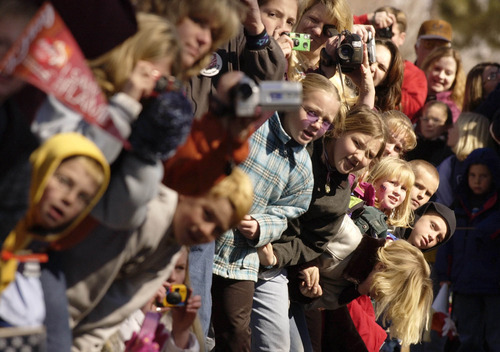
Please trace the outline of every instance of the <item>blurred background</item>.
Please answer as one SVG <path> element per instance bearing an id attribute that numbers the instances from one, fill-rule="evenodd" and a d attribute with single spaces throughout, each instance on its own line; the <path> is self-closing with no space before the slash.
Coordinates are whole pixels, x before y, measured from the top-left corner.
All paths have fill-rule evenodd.
<path id="1" fill-rule="evenodd" d="M 477 62 L 490 61 L 500 62 L 500 0 L 374 0 L 370 1 L 362 0 L 348 0 L 354 15 L 359 15 L 371 12 L 382 6 L 393 6 L 405 12 L 408 19 L 408 28 L 405 43 L 401 49 L 404 58 L 413 62 L 415 58 L 414 46 L 418 30 L 422 22 L 428 19 L 443 19 L 451 23 L 453 30 L 452 46 L 460 51 L 466 74 Z"/>

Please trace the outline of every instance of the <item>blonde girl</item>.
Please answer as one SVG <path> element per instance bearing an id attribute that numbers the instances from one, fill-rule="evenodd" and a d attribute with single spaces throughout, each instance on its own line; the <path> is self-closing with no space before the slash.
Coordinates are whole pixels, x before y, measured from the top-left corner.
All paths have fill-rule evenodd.
<path id="1" fill-rule="evenodd" d="M 390 242 L 378 250 L 377 257 L 381 270 L 374 274 L 370 292 L 374 292 L 372 296 L 376 302 L 375 307 L 376 316 L 381 317 L 383 322 L 391 321 L 390 335 L 402 340 L 402 346 L 418 343 L 422 332 L 429 324 L 429 313 L 433 298 L 432 287 L 432 282 L 430 278 L 430 269 L 420 249 L 402 240 Z"/>
<path id="2" fill-rule="evenodd" d="M 161 75 L 168 75 L 181 72 L 181 48 L 177 36 L 175 28 L 170 22 L 163 18 L 152 14 L 137 13 L 138 32 L 126 40 L 122 44 L 93 60 L 89 61 L 89 65 L 108 99 L 119 92 L 124 92 L 138 100 L 150 94 L 154 87 L 155 80 Z M 149 80 L 140 78 L 139 74 L 149 76 Z M 151 64 L 138 67 L 144 61 Z M 141 86 L 147 86 L 138 93 L 136 91 L 140 90 Z"/>
<path id="3" fill-rule="evenodd" d="M 306 306 L 310 309 L 317 308 L 326 308 L 325 314 L 346 304 L 353 299 L 362 295 L 369 295 L 375 303 L 375 315 L 384 322 L 391 322 L 390 336 L 402 340 L 402 346 L 418 343 L 422 333 L 429 323 L 429 312 L 433 297 L 430 275 L 430 269 L 420 249 L 403 240 L 393 241 L 388 241 L 361 235 L 360 231 L 347 215 L 342 224 L 338 238 L 334 239 L 328 244 L 326 252 L 316 261 L 317 267 L 307 268 L 312 272 L 318 270 L 321 277 L 322 295 L 309 291 L 306 286 L 300 288 L 302 294 L 315 299 Z"/>
<path id="4" fill-rule="evenodd" d="M 400 227 L 407 227 L 413 220 L 413 215 L 411 209 L 411 190 L 415 181 L 415 177 L 410 164 L 406 161 L 399 159 L 386 157 L 372 167 L 368 176 L 365 182 L 372 184 L 375 190 L 375 206 L 382 211 L 388 216 L 387 222 L 389 226 Z"/>

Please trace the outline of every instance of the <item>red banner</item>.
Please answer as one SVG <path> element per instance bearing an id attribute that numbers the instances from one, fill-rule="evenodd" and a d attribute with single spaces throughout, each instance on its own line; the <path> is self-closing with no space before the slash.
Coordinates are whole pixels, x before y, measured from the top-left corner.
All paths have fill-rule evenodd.
<path id="1" fill-rule="evenodd" d="M 25 29 L 22 36 L 18 39 L 0 63 L 0 71 L 6 74 L 14 74 L 45 92 L 52 95 L 76 111 L 82 114 L 85 120 L 92 124 L 96 124 L 120 140 L 123 144 L 128 145 L 114 125 L 108 114 L 106 99 L 86 62 L 83 54 L 68 28 L 50 3 L 44 3 Z"/>

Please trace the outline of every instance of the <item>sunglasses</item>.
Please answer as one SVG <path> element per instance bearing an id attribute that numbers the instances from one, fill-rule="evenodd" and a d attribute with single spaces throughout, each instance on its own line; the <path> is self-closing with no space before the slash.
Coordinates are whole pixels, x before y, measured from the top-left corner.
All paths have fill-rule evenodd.
<path id="1" fill-rule="evenodd" d="M 306 113 L 306 115 L 307 119 L 310 124 L 314 124 L 315 123 L 321 119 L 321 126 L 318 131 L 318 136 L 320 136 L 324 134 L 324 133 L 332 128 L 332 124 L 328 121 L 324 120 L 324 118 L 320 116 L 315 112 L 311 110 L 306 107 L 302 106 L 302 107 Z"/>

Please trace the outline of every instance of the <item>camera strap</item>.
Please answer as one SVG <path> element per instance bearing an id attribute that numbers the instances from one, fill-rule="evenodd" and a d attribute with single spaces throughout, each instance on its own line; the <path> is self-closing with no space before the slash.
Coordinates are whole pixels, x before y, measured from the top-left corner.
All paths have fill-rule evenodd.
<path id="1" fill-rule="evenodd" d="M 336 68 L 339 74 L 342 90 L 342 96 L 345 100 L 345 86 L 342 72 L 340 63 L 337 63 L 336 66 L 337 66 Z M 349 112 L 350 108 L 349 104 L 345 104 Z"/>

